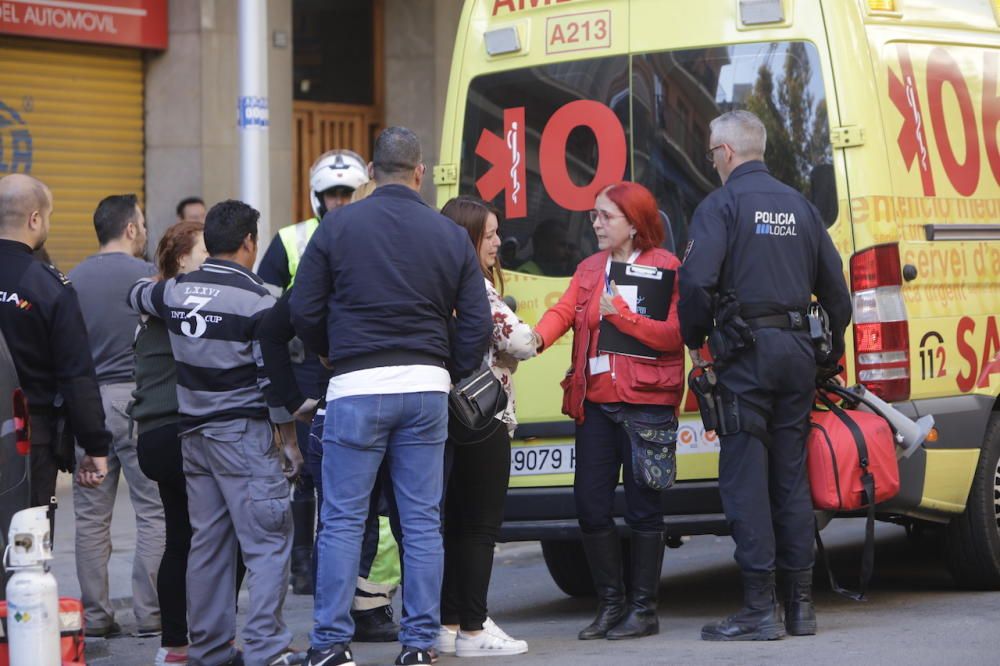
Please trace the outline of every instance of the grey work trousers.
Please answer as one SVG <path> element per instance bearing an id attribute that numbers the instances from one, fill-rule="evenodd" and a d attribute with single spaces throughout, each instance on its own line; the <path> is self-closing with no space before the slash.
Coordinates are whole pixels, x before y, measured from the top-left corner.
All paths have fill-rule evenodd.
<path id="1" fill-rule="evenodd" d="M 159 630 L 161 624 L 156 579 L 165 544 L 165 527 L 163 511 L 157 485 L 143 474 L 138 465 L 136 437 L 130 436 L 127 409 L 135 383 L 117 383 L 100 386 L 106 426 L 113 438 L 108 457 L 108 475 L 97 488 L 86 488 L 74 483 L 73 494 L 75 521 L 75 542 L 76 566 L 87 628 L 108 628 L 115 619 L 109 596 L 109 562 L 112 550 L 111 525 L 120 476 L 124 473 L 136 520 L 135 551 L 132 569 L 132 589 L 134 613 L 140 630 Z M 77 445 L 76 454 L 78 465 L 85 453 Z"/>
<path id="2" fill-rule="evenodd" d="M 249 609 L 243 637 L 245 663 L 249 666 L 263 665 L 290 646 L 292 636 L 283 619 L 282 610 L 288 584 L 292 525 L 288 483 L 283 474 L 280 453 L 274 445 L 271 427 L 268 421 L 244 418 L 208 424 L 181 434 L 184 472 L 186 476 L 190 519 L 193 532 L 187 570 L 187 588 L 190 643 L 188 656 L 192 665 L 217 666 L 237 656 L 231 642 L 236 634 L 235 597 L 237 543 L 242 550 L 249 589 Z"/>

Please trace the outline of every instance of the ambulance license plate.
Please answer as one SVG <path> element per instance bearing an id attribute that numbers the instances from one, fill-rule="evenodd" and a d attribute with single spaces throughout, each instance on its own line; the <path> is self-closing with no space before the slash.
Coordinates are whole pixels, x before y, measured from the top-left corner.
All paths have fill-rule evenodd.
<path id="1" fill-rule="evenodd" d="M 518 476 L 551 474 L 572 473 L 575 468 L 575 448 L 573 444 L 567 445 L 553 445 L 523 446 L 513 447 L 512 451 L 510 472 L 511 476 Z"/>

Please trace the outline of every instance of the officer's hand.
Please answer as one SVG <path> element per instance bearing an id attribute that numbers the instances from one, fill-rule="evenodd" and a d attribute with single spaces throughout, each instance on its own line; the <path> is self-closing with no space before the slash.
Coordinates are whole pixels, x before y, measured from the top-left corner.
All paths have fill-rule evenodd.
<path id="1" fill-rule="evenodd" d="M 86 488 L 94 488 L 98 487 L 106 476 L 108 468 L 107 463 L 107 457 L 101 457 L 85 455 L 82 459 L 78 467 L 76 475 L 76 480 L 78 484 Z"/>
<path id="2" fill-rule="evenodd" d="M 706 367 L 710 365 L 710 362 L 702 358 L 700 349 L 689 349 L 689 355 L 695 367 Z"/>
<path id="3" fill-rule="evenodd" d="M 333 366 L 330 361 L 328 357 L 324 356 L 318 356 L 319 360 L 322 366 L 328 370 L 332 370 Z"/>
<path id="4" fill-rule="evenodd" d="M 294 412 L 293 417 L 299 421 L 310 425 L 318 407 L 319 402 L 317 399 L 307 398 L 298 409 Z"/>
<path id="5" fill-rule="evenodd" d="M 614 298 L 620 295 L 620 294 L 615 281 L 610 281 L 611 295 L 604 291 L 601 296 L 600 309 L 601 315 L 608 315 L 619 314 L 613 303 Z"/>

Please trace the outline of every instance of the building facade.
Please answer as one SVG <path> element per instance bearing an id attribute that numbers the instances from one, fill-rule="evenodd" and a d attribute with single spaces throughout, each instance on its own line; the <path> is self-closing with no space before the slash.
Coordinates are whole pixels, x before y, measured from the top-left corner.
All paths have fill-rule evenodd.
<path id="1" fill-rule="evenodd" d="M 0 173 L 28 172 L 52 187 L 56 203 L 48 249 L 54 261 L 66 271 L 97 248 L 91 216 L 99 200 L 110 193 L 136 192 L 144 202 L 152 248 L 174 218 L 175 203 L 187 196 L 201 196 L 209 204 L 239 195 L 238 68 L 237 0 L 123 0 L 116 2 L 32 3 L 0 3 Z M 333 148 L 352 148 L 369 160 L 372 138 L 385 125 L 405 125 L 415 130 L 423 141 L 428 168 L 436 163 L 445 94 L 462 0 L 267 0 L 267 55 L 270 211 L 262 211 L 262 241 L 266 241 L 282 226 L 310 216 L 307 168 L 320 153 Z M 428 177 L 424 197 L 433 201 L 433 186 Z"/>

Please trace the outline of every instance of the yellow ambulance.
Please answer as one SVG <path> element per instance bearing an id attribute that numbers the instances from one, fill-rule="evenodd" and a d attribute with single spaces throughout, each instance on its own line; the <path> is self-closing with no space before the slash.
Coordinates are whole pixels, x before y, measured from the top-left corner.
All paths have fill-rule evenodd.
<path id="1" fill-rule="evenodd" d="M 936 524 L 946 540 L 949 567 L 959 585 L 1000 590 L 1000 127 L 1000 0 L 466 0 L 458 32 L 443 128 L 441 163 L 434 170 L 440 204 L 461 192 L 491 200 L 503 211 L 501 256 L 520 317 L 533 324 L 563 291 L 578 261 L 597 250 L 587 212 L 601 186 L 624 178 L 647 186 L 659 201 L 670 249 L 683 248 L 694 208 L 719 182 L 707 158 L 710 119 L 729 109 L 751 109 L 768 127 L 767 163 L 775 177 L 799 189 L 818 206 L 842 255 L 855 306 L 846 359 L 849 382 L 859 381 L 910 416 L 934 414 L 939 435 L 901 463 L 902 492 L 879 511 L 880 518 L 918 529 Z M 579 543 L 572 493 L 573 424 L 560 414 L 560 380 L 569 364 L 569 335 L 551 351 L 522 365 L 515 377 L 520 425 L 515 437 L 503 539 L 539 539 L 552 577 L 567 594 L 587 593 L 590 579 Z M 728 532 L 717 490 L 718 441 L 701 427 L 691 397 L 686 395 L 678 445 L 679 482 L 663 496 L 669 542 L 678 546 L 682 535 Z"/>

